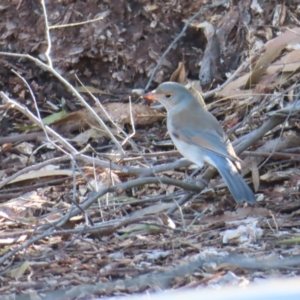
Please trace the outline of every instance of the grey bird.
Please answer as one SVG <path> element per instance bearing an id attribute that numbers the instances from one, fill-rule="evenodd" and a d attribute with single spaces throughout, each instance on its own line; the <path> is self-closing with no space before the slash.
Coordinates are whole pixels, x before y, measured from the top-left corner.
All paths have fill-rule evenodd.
<path id="1" fill-rule="evenodd" d="M 148 100 L 157 100 L 167 109 L 167 127 L 174 144 L 180 153 L 186 158 L 200 167 L 207 163 L 217 169 L 228 187 L 235 201 L 238 203 L 245 201 L 249 203 L 256 203 L 255 195 L 239 173 L 240 167 L 240 160 L 235 153 L 234 149 L 217 119 L 211 113 L 204 109 L 193 94 L 181 84 L 173 82 L 166 82 L 159 85 L 156 90 L 146 94 L 142 97 Z"/>

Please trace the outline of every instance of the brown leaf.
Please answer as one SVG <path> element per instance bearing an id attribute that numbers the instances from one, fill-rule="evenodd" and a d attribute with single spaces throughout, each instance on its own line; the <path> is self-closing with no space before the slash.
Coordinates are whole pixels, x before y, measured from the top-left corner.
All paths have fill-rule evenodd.
<path id="1" fill-rule="evenodd" d="M 161 220 L 164 225 L 174 229 L 176 228 L 176 226 L 173 220 L 168 216 L 164 213 L 159 213 L 159 216 Z"/>
<path id="2" fill-rule="evenodd" d="M 295 28 L 285 31 L 284 33 L 268 42 L 265 47 L 267 47 L 265 51 L 257 62 L 255 67 L 251 73 L 241 76 L 228 84 L 220 91 L 217 94 L 222 97 L 228 97 L 232 98 L 241 96 L 243 98 L 247 96 L 247 95 L 251 95 L 252 91 L 246 91 L 242 90 L 236 91 L 238 89 L 244 87 L 245 89 L 250 88 L 250 83 L 253 84 L 259 83 L 260 80 L 265 71 L 269 74 L 282 70 L 282 72 L 292 72 L 300 67 L 299 58 L 299 50 L 295 50 L 285 55 L 280 59 L 271 65 L 270 64 L 281 52 L 288 44 L 294 44 L 300 41 L 300 28 Z M 273 86 L 276 84 L 282 83 L 281 79 L 274 81 Z"/>
<path id="3" fill-rule="evenodd" d="M 26 261 L 19 266 L 20 267 L 15 268 L 10 271 L 10 276 L 15 279 L 19 279 L 26 271 L 26 270 L 30 268 L 30 264 L 26 259 Z"/>
<path id="4" fill-rule="evenodd" d="M 300 50 L 298 49 L 293 51 L 292 51 L 283 56 L 278 60 L 270 66 L 267 68 L 266 73 L 268 74 L 272 74 L 279 71 L 284 72 L 293 72 L 300 68 Z"/>
<path id="5" fill-rule="evenodd" d="M 151 124 L 165 117 L 165 114 L 159 112 L 155 109 L 145 106 L 141 104 L 132 104 L 131 110 L 130 114 L 130 108 L 129 104 L 125 103 L 107 103 L 105 106 L 106 111 L 113 121 L 119 124 L 123 125 L 127 123 L 131 124 L 131 112 L 135 127 L 136 126 L 145 125 Z M 82 109 L 82 110 L 71 113 L 52 124 L 63 129 L 74 126 L 78 128 L 79 127 L 87 124 L 91 127 L 99 128 L 100 126 L 94 116 L 86 109 Z M 95 111 L 104 122 L 108 122 L 110 121 L 106 114 L 103 111 L 101 107 L 94 107 Z"/>
<path id="6" fill-rule="evenodd" d="M 265 46 L 266 50 L 261 56 L 258 60 L 253 70 L 250 74 L 245 85 L 245 88 L 249 88 L 252 85 L 258 83 L 261 77 L 267 69 L 270 63 L 274 61 L 274 60 L 281 52 L 287 45 L 292 43 L 295 44 L 300 42 L 300 29 L 298 26 L 297 28 L 287 29 L 284 33 L 270 41 Z"/>
<path id="7" fill-rule="evenodd" d="M 187 75 L 185 68 L 184 63 L 180 62 L 178 64 L 178 68 L 174 71 L 170 78 L 170 81 L 177 82 L 183 84 L 185 84 Z"/>
<path id="8" fill-rule="evenodd" d="M 252 156 L 251 163 L 252 178 L 255 192 L 257 192 L 259 188 L 260 182 L 259 171 L 257 163 L 257 162 Z"/>

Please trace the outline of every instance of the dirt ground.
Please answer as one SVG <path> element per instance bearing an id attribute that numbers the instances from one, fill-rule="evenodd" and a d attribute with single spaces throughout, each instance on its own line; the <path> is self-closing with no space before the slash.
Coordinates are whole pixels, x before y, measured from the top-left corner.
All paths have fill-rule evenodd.
<path id="1" fill-rule="evenodd" d="M 2 0 L 0 4 L 0 114 L 1 118 L 0 155 L 0 242 L 2 246 L 0 258 L 0 295 L 22 299 L 48 295 L 62 299 L 81 299 L 179 288 L 236 286 L 275 278 L 299 276 L 299 226 L 300 140 L 299 133 L 300 1 L 258 1 L 163 0 L 103 0 L 75 1 Z M 165 112 L 162 108 L 145 102 L 140 96 L 168 79 L 184 84 L 198 97 L 200 92 L 208 110 L 216 116 L 229 136 L 243 162 L 242 174 L 256 194 L 257 202 L 254 206 L 243 204 L 236 205 L 219 175 L 209 168 L 194 174 L 195 167 L 182 160 L 166 133 Z M 252 259 L 250 265 L 244 261 L 245 257 Z M 209 184 L 204 190 L 202 178 Z"/>

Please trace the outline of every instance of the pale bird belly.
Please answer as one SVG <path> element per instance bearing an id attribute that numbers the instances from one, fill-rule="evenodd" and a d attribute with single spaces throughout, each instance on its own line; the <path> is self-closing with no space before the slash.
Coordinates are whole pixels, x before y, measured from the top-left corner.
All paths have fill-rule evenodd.
<path id="1" fill-rule="evenodd" d="M 203 167 L 204 164 L 203 155 L 201 150 L 202 149 L 197 146 L 186 143 L 180 140 L 179 140 L 171 134 L 170 135 L 174 144 L 179 152 L 187 159 L 194 163 L 200 167 Z"/>

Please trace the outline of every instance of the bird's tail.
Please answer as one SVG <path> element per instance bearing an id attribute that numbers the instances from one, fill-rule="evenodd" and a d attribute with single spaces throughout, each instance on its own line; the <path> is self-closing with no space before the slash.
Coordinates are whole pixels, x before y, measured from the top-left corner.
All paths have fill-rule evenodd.
<path id="1" fill-rule="evenodd" d="M 214 156 L 212 160 L 214 162 L 214 166 L 219 172 L 229 189 L 235 201 L 238 203 L 245 201 L 252 204 L 256 202 L 255 196 L 253 192 L 244 180 L 233 163 L 228 159 L 215 154 L 213 154 Z"/>

